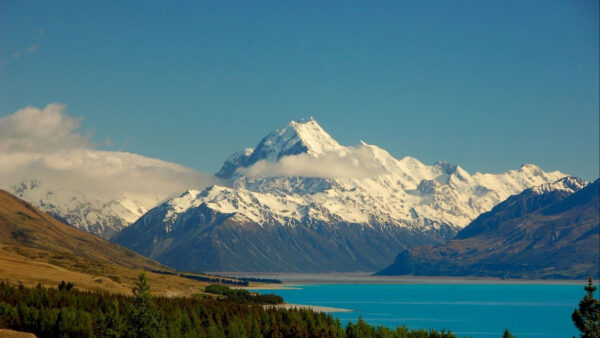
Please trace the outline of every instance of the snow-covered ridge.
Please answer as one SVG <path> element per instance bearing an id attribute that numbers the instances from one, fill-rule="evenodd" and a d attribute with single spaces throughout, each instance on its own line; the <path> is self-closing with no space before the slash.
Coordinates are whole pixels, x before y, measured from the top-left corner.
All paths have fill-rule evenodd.
<path id="1" fill-rule="evenodd" d="M 590 183 L 578 178 L 568 176 L 561 179 L 551 183 L 544 184 L 530 188 L 532 192 L 537 194 L 541 194 L 552 191 L 565 191 L 571 193 L 577 192 L 585 187 Z"/>
<path id="2" fill-rule="evenodd" d="M 48 183 L 37 180 L 23 182 L 10 188 L 9 191 L 16 196 L 29 202 L 46 212 L 70 225 L 105 238 L 109 237 L 131 224 L 153 207 L 160 203 L 163 196 L 140 194 L 123 193 L 115 198 L 110 199 L 95 197 L 76 191 L 66 190 Z"/>
<path id="3" fill-rule="evenodd" d="M 357 146 L 342 146 L 323 130 L 314 119 L 302 122 L 293 121 L 285 128 L 272 132 L 253 149 L 246 149 L 235 154 L 226 161 L 219 174 L 228 180 L 226 186 L 213 186 L 203 191 L 191 191 L 163 205 L 170 210 L 163 221 L 174 225 L 179 216 L 203 204 L 213 210 L 257 223 L 262 226 L 277 225 L 293 226 L 299 222 L 314 220 L 334 223 L 345 222 L 377 227 L 397 226 L 418 229 L 433 229 L 442 224 L 457 228 L 463 227 L 483 212 L 488 211 L 499 202 L 530 187 L 552 184 L 566 175 L 558 171 L 545 172 L 533 164 L 523 165 L 518 169 L 499 174 L 476 173 L 472 175 L 459 166 L 443 162 L 427 165 L 409 156 L 397 160 L 382 148 L 362 142 Z M 312 166 L 305 171 L 310 175 L 302 175 L 302 169 L 293 171 L 296 175 L 284 175 L 285 171 L 264 171 L 265 175 L 244 175 L 245 171 L 260 164 L 265 167 L 278 165 L 285 161 L 301 166 L 307 163 Z M 374 175 L 333 175 L 354 167 L 371 171 Z M 313 168 L 324 163 L 324 168 L 320 171 Z"/>

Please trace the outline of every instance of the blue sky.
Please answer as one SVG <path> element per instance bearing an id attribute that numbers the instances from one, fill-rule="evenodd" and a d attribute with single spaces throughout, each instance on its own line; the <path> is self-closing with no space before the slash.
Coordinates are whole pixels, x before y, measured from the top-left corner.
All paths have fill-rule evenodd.
<path id="1" fill-rule="evenodd" d="M 468 171 L 499 172 L 519 167 L 522 163 L 536 163 L 546 170 L 560 170 L 589 180 L 599 177 L 599 72 L 598 1 L 483 1 L 355 2 L 267 1 L 245 2 L 155 1 L 133 2 L 107 1 L 0 1 L 0 118 L 29 105 L 41 108 L 54 101 L 67 105 L 66 114 L 82 118 L 82 128 L 101 148 L 123 150 L 179 163 L 205 172 L 215 172 L 231 153 L 243 147 L 253 147 L 271 130 L 283 127 L 291 120 L 312 116 L 341 144 L 352 145 L 362 140 L 385 149 L 398 158 L 408 155 L 430 164 L 439 159 L 459 164 Z"/>

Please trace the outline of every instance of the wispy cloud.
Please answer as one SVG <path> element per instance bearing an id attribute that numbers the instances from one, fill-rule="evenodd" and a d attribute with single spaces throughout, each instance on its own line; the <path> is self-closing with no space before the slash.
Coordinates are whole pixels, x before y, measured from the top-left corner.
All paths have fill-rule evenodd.
<path id="1" fill-rule="evenodd" d="M 90 136 L 81 134 L 80 129 L 80 119 L 71 117 L 64 113 L 65 106 L 57 103 L 52 103 L 43 108 L 27 107 L 0 119 L 0 187 L 6 189 L 23 181 L 36 179 L 61 189 L 78 191 L 95 195 L 115 196 L 125 193 L 161 195 L 165 197 L 192 188 L 201 188 L 217 181 L 214 177 L 177 164 L 124 152 L 97 150 L 90 141 Z"/>
<path id="2" fill-rule="evenodd" d="M 13 59 L 18 59 L 22 57 L 23 56 L 28 55 L 34 52 L 40 47 L 40 43 L 38 42 L 26 48 L 16 52 L 12 53 L 11 55 Z"/>
<path id="3" fill-rule="evenodd" d="M 10 55 L 10 57 L 7 55 L 4 60 L 0 60 L 0 66 L 3 66 L 9 64 L 11 60 L 15 61 L 25 56 L 33 53 L 39 49 L 41 45 L 39 41 L 46 33 L 45 29 L 38 29 L 33 36 L 32 40 L 37 42 L 31 44 L 27 47 L 13 52 Z"/>

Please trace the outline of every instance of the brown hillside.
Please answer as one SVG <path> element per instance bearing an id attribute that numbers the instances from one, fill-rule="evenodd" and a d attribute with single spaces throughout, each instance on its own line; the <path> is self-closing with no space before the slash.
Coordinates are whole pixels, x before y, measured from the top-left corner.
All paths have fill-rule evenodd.
<path id="1" fill-rule="evenodd" d="M 122 247 L 85 232 L 66 225 L 20 199 L 0 189 L 0 280 L 28 285 L 42 284 L 48 286 L 55 286 L 63 280 L 73 282 L 76 288 L 88 290 L 97 290 L 122 293 L 129 293 L 136 277 L 140 270 L 154 270 L 173 271 L 171 269 Z M 154 293 L 166 295 L 187 295 L 199 292 L 204 289 L 205 283 L 169 275 L 158 274 L 148 272 Z"/>

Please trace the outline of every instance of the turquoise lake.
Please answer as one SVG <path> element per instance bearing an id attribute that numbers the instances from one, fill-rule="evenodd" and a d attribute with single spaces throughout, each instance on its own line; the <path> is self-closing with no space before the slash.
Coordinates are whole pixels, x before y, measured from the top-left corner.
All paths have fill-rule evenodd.
<path id="1" fill-rule="evenodd" d="M 506 284 L 321 284 L 319 285 L 297 285 L 296 289 L 258 290 L 262 293 L 274 293 L 282 296 L 287 303 L 326 306 L 353 310 L 353 312 L 337 312 L 331 314 L 341 320 L 344 325 L 349 321 L 356 321 L 360 316 L 370 324 L 394 327 L 403 324 L 410 328 L 423 328 L 448 329 L 460 336 L 481 337 L 501 337 L 505 328 L 518 337 L 567 337 L 578 336 L 578 332 L 571 322 L 571 314 L 585 293 L 582 285 L 530 284 L 524 285 Z"/>

